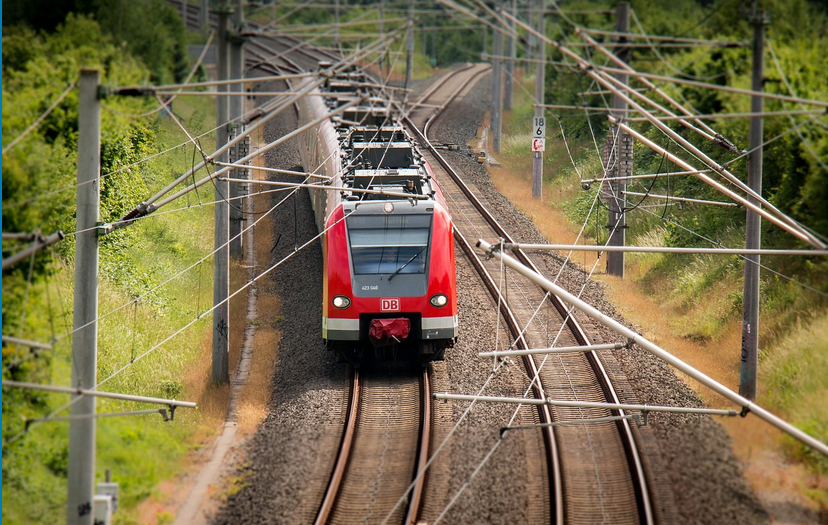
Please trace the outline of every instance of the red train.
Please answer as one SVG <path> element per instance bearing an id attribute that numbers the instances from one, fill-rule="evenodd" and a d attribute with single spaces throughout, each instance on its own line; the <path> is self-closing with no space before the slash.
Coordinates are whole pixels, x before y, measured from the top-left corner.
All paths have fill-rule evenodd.
<path id="1" fill-rule="evenodd" d="M 325 177 L 319 189 L 310 190 L 318 227 L 325 230 L 323 245 L 324 272 L 322 336 L 342 359 L 357 362 L 373 358 L 430 360 L 443 358 L 445 349 L 453 345 L 458 335 L 458 319 L 453 234 L 453 224 L 437 181 L 415 144 L 401 126 L 393 125 L 389 107 L 353 106 L 339 115 L 325 120 L 314 130 L 306 132 L 300 141 L 305 170 Z M 298 105 L 300 125 L 327 114 L 356 96 L 356 86 L 364 87 L 369 81 L 351 76 L 330 80 L 322 90 L 304 98 Z"/>

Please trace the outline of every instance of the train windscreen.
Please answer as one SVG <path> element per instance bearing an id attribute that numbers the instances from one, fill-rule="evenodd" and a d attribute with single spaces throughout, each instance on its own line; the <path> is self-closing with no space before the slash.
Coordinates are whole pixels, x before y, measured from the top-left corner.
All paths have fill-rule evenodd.
<path id="1" fill-rule="evenodd" d="M 416 214 L 412 215 L 351 215 L 346 219 L 351 249 L 351 256 L 355 274 L 363 275 L 370 274 L 423 274 L 426 270 L 431 223 L 431 214 Z"/>

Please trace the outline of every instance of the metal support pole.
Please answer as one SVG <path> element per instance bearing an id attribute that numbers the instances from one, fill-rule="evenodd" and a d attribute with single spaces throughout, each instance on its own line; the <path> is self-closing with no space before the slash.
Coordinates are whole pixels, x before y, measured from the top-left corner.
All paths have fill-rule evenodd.
<path id="1" fill-rule="evenodd" d="M 233 240 L 230 245 L 230 256 L 235 260 L 241 260 L 243 256 L 242 239 L 240 234 L 242 230 L 243 214 L 243 204 L 241 198 L 243 185 L 239 183 L 229 183 L 230 194 L 229 217 L 229 238 Z M 235 79 L 240 79 L 244 77 L 244 43 L 242 35 L 245 23 L 243 8 L 243 0 L 235 0 L 232 21 L 233 28 L 230 49 L 230 78 Z M 244 111 L 244 98 L 240 96 L 231 96 L 229 103 L 229 120 L 233 121 L 232 127 L 236 130 L 237 136 L 241 125 L 239 121 Z M 244 88 L 243 83 L 231 84 L 230 92 L 242 94 Z M 236 169 L 233 178 L 243 178 L 243 170 Z M 233 158 L 239 159 L 237 144 L 234 148 Z"/>
<path id="2" fill-rule="evenodd" d="M 609 198 L 609 220 L 607 225 L 609 232 L 608 246 L 624 246 L 625 242 L 626 219 L 625 215 L 626 199 L 625 195 L 626 187 L 626 177 L 631 175 L 631 137 L 616 125 L 610 129 L 610 136 L 607 140 L 612 141 L 610 160 L 611 174 L 608 176 L 619 179 L 610 184 L 612 194 Z M 607 274 L 624 278 L 624 252 L 608 252 L 607 257 Z M 628 2 L 619 2 L 616 7 L 617 24 L 616 28 L 618 33 L 629 33 L 630 14 Z M 628 107 L 625 100 L 617 95 L 613 95 L 614 116 L 623 124 L 627 116 Z M 615 54 L 625 63 L 629 63 L 629 48 L 622 45 L 616 49 Z M 628 75 L 619 73 L 616 78 L 624 85 L 628 85 Z M 619 37 L 619 44 L 626 43 L 628 39 L 624 37 Z"/>
<path id="3" fill-rule="evenodd" d="M 216 251 L 214 257 L 214 305 L 218 306 L 213 310 L 212 379 L 214 383 L 229 383 L 229 305 L 227 300 L 229 296 L 229 250 L 227 244 L 229 237 L 229 208 L 227 200 L 229 193 L 229 183 L 215 180 L 215 225 L 214 246 Z M 225 0 L 219 8 L 218 13 L 217 73 L 219 80 L 227 80 L 228 76 L 227 24 L 230 11 Z M 227 123 L 229 114 L 228 97 L 222 95 L 227 91 L 227 86 L 219 86 L 217 100 L 217 148 L 221 148 L 227 141 Z M 223 152 L 217 160 L 223 162 L 227 162 L 227 153 Z"/>
<path id="4" fill-rule="evenodd" d="M 537 45 L 536 57 L 538 61 L 536 64 L 535 101 L 534 116 L 536 120 L 544 118 L 544 109 L 540 106 L 544 105 L 545 75 L 546 45 L 541 39 L 536 39 Z M 543 159 L 543 152 L 537 151 L 533 153 L 532 190 L 532 195 L 534 199 L 542 199 Z M 545 27 L 544 4 L 544 0 L 537 0 L 536 5 L 537 32 L 541 35 L 545 35 Z"/>
<path id="5" fill-rule="evenodd" d="M 513 97 L 516 54 L 515 38 L 511 35 L 515 30 L 515 25 L 513 21 L 509 21 L 508 24 L 510 31 L 506 44 L 506 54 L 507 58 L 506 67 L 506 71 L 504 83 L 504 91 L 503 110 L 512 110 Z M 512 16 L 516 16 L 516 4 L 517 0 L 511 0 L 510 9 Z"/>
<path id="6" fill-rule="evenodd" d="M 100 190 L 101 105 L 99 100 L 100 70 L 83 68 L 80 72 L 79 96 L 78 171 L 76 237 L 73 329 L 71 385 L 92 390 L 97 384 L 98 255 L 98 233 L 96 227 L 99 222 Z M 83 397 L 78 401 L 74 395 L 70 415 L 80 417 L 69 424 L 67 525 L 92 525 L 95 473 L 96 427 L 95 419 L 96 403 L 95 398 Z"/>
<path id="7" fill-rule="evenodd" d="M 759 310 L 760 266 L 760 255 L 748 255 L 745 260 L 744 281 L 741 368 L 739 393 L 750 400 L 756 400 L 757 390 Z M 755 116 L 750 119 L 749 138 L 748 185 L 760 196 L 762 187 L 763 137 L 763 117 Z M 758 93 L 763 92 L 764 48 L 764 40 L 765 26 L 769 23 L 764 10 L 758 9 L 755 1 L 751 20 L 754 30 L 752 81 L 752 90 Z M 761 216 L 748 208 L 746 215 L 746 238 L 745 245 L 747 249 L 761 249 Z M 763 97 L 754 95 L 751 100 L 751 113 L 759 113 L 763 111 Z M 757 206 L 761 205 L 756 199 L 748 195 L 749 201 Z"/>
<path id="8" fill-rule="evenodd" d="M 405 83 L 404 87 L 410 88 L 412 79 L 413 70 L 414 48 L 414 5 L 413 0 L 408 0 L 408 30 L 406 46 L 407 53 L 406 64 L 406 70 Z"/>
<path id="9" fill-rule="evenodd" d="M 498 31 L 493 31 L 492 86 L 491 115 L 492 143 L 492 148 L 495 153 L 500 153 L 501 149 L 501 134 L 502 124 L 501 120 L 503 99 L 502 92 L 503 70 L 502 64 L 503 44 L 503 34 Z"/>

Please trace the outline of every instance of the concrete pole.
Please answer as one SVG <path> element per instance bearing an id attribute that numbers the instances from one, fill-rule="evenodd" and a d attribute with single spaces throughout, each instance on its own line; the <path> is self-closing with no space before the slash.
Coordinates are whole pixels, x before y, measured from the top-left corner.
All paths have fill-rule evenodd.
<path id="1" fill-rule="evenodd" d="M 213 383 L 229 383 L 229 305 L 227 299 L 229 295 L 229 249 L 227 245 L 229 238 L 229 208 L 226 199 L 229 194 L 229 184 L 225 181 L 215 180 L 215 224 L 214 247 L 217 251 L 214 256 L 214 305 L 219 305 L 213 311 L 212 377 Z M 218 9 L 217 75 L 219 80 L 228 80 L 228 61 L 227 38 L 229 8 L 225 0 Z M 219 86 L 217 100 L 217 148 L 224 146 L 228 139 L 227 124 L 229 113 L 228 97 L 223 94 L 227 92 L 227 86 Z M 227 152 L 221 154 L 217 160 L 221 162 L 227 162 Z"/>
<path id="2" fill-rule="evenodd" d="M 528 75 L 531 67 L 531 62 L 535 57 L 537 44 L 538 40 L 533 32 L 528 32 L 526 36 L 527 40 L 526 51 L 526 56 L 527 60 L 524 65 L 524 73 Z M 527 6 L 527 22 L 530 27 L 536 28 L 537 25 L 535 9 L 533 7 L 535 0 L 527 0 L 526 4 Z"/>
<path id="3" fill-rule="evenodd" d="M 492 86 L 491 114 L 492 148 L 495 153 L 500 153 L 501 149 L 502 112 L 503 98 L 502 90 L 503 74 L 503 60 L 500 58 L 503 54 L 503 34 L 498 31 L 493 31 Z"/>
<path id="4" fill-rule="evenodd" d="M 626 201 L 625 195 L 627 178 L 631 173 L 631 156 L 630 137 L 617 126 L 609 128 L 612 134 L 613 144 L 611 159 L 615 159 L 611 175 L 620 179 L 611 183 L 613 193 L 609 198 L 609 219 L 608 226 L 609 233 L 608 246 L 624 246 L 626 225 L 625 213 Z M 625 252 L 608 252 L 607 257 L 607 274 L 624 278 Z M 628 2 L 619 2 L 616 7 L 617 22 L 616 29 L 618 33 L 629 33 L 630 14 Z M 613 95 L 613 116 L 621 122 L 626 122 L 627 114 L 627 103 L 621 96 Z M 625 63 L 629 63 L 629 47 L 619 46 L 614 53 Z M 628 75 L 619 73 L 616 77 L 623 85 L 628 85 Z M 628 39 L 620 36 L 619 43 L 624 44 Z"/>
<path id="5" fill-rule="evenodd" d="M 516 53 L 516 49 L 514 37 L 510 34 L 507 39 L 506 48 L 506 55 L 508 58 L 506 64 L 506 71 L 504 85 L 504 93 L 503 110 L 512 110 L 513 94 L 513 86 L 515 71 Z M 510 11 L 512 16 L 517 16 L 517 8 L 516 4 L 517 0 L 511 0 Z M 515 23 L 509 20 L 508 27 L 513 33 L 515 29 Z"/>
<path id="6" fill-rule="evenodd" d="M 385 0 L 380 0 L 379 9 L 379 39 L 382 40 L 384 39 L 384 14 Z M 380 51 L 380 59 L 378 62 L 378 67 L 379 75 L 383 76 L 384 65 L 385 57 L 384 51 Z"/>
<path id="7" fill-rule="evenodd" d="M 83 68 L 80 72 L 79 97 L 79 121 L 77 174 L 77 214 L 76 227 L 79 232 L 76 236 L 73 328 L 75 332 L 72 342 L 72 386 L 93 390 L 97 383 L 98 256 L 98 235 L 95 228 L 99 221 L 100 189 L 101 107 L 99 98 L 100 70 Z M 96 426 L 96 402 L 94 396 L 85 396 L 71 406 L 70 416 L 80 418 L 71 420 L 69 433 L 67 525 L 92 525 L 95 476 Z"/>
<path id="8" fill-rule="evenodd" d="M 244 42 L 241 36 L 245 24 L 243 0 L 235 0 L 232 17 L 233 33 L 230 48 L 230 79 L 240 79 L 244 77 Z M 229 237 L 233 240 L 230 245 L 230 256 L 235 260 L 241 260 L 243 256 L 242 239 L 240 235 L 244 218 L 242 200 L 242 183 L 229 183 L 230 199 L 229 211 L 230 215 L 230 224 Z M 231 96 L 229 102 L 229 118 L 234 121 L 233 126 L 237 135 L 242 126 L 237 120 L 241 117 L 244 111 L 244 96 Z M 242 93 L 244 89 L 242 83 L 231 85 L 229 90 L 233 93 Z M 236 169 L 231 173 L 231 178 L 239 179 L 244 178 L 242 170 Z M 240 159 L 236 147 L 232 148 L 233 161 Z"/>
<path id="9" fill-rule="evenodd" d="M 405 86 L 406 88 L 410 88 L 412 79 L 413 70 L 414 48 L 414 5 L 413 0 L 408 0 L 408 30 L 406 47 L 407 51 Z"/>
<path id="10" fill-rule="evenodd" d="M 202 29 L 206 29 L 209 24 L 209 0 L 201 0 L 201 8 L 199 12 L 199 27 Z"/>
<path id="11" fill-rule="evenodd" d="M 334 11 L 334 19 L 335 17 L 334 26 L 334 41 L 335 47 L 339 47 L 340 37 L 339 31 L 340 23 L 340 5 L 339 0 L 335 0 Z"/>
<path id="12" fill-rule="evenodd" d="M 745 259 L 744 279 L 741 366 L 739 394 L 751 400 L 756 400 L 757 390 L 760 272 L 760 255 L 747 255 Z M 761 196 L 762 189 L 763 149 L 763 119 L 760 115 L 750 118 L 749 137 L 748 186 Z M 751 19 L 754 29 L 752 80 L 752 91 L 759 93 L 763 91 L 764 79 L 764 41 L 765 27 L 769 22 L 763 9 L 757 9 L 757 2 L 754 2 L 754 9 Z M 746 216 L 746 249 L 761 249 L 761 216 L 748 208 Z M 753 96 L 751 100 L 751 113 L 762 114 L 764 98 L 760 96 Z M 761 205 L 756 199 L 748 196 L 749 201 L 755 205 Z"/>
<path id="13" fill-rule="evenodd" d="M 539 39 L 536 39 L 537 43 L 536 54 L 538 61 L 536 64 L 535 101 L 534 115 L 535 119 L 544 117 L 544 108 L 539 106 L 544 105 L 545 77 L 545 70 L 546 44 Z M 533 159 L 532 184 L 532 195 L 534 199 L 542 199 L 543 159 L 543 152 L 533 152 Z M 541 35 L 545 35 L 545 27 L 544 4 L 544 0 L 536 0 L 536 8 L 537 32 Z"/>

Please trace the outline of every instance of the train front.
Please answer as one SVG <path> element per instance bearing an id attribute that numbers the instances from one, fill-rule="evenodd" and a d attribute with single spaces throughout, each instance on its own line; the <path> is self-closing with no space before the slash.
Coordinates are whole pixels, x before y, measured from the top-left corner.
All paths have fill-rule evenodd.
<path id="1" fill-rule="evenodd" d="M 354 170 L 354 186 L 376 191 L 378 187 L 391 194 L 410 192 L 419 198 L 404 199 L 375 194 L 354 195 L 346 199 L 328 218 L 329 229 L 325 244 L 325 303 L 323 309 L 323 335 L 345 359 L 360 361 L 370 358 L 431 360 L 442 359 L 445 349 L 453 345 L 458 333 L 458 324 L 453 236 L 451 219 L 444 206 L 423 190 L 428 188 L 427 181 L 422 179 L 422 169 Z"/>

